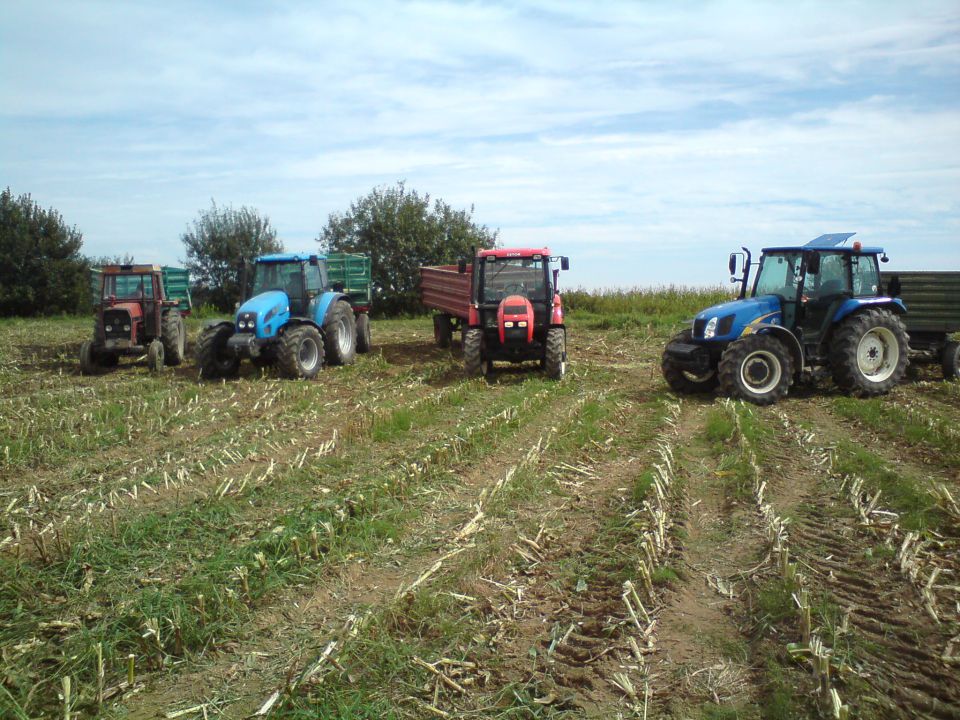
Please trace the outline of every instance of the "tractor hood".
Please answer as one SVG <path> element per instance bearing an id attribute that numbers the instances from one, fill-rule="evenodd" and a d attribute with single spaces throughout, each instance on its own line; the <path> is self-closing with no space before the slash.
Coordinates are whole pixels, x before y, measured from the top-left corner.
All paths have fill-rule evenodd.
<path id="1" fill-rule="evenodd" d="M 693 327 L 693 338 L 697 340 L 716 341 L 727 341 L 741 336 L 747 328 L 762 323 L 781 324 L 781 306 L 779 297 L 774 295 L 765 295 L 756 297 L 731 301 L 713 306 L 702 311 L 695 316 Z"/>
<path id="2" fill-rule="evenodd" d="M 277 333 L 278 329 L 286 323 L 290 316 L 290 304 L 287 294 L 278 290 L 271 290 L 255 296 L 249 299 L 241 305 L 237 312 L 236 320 L 238 332 L 255 332 L 256 336 L 260 338 L 274 337 Z"/>

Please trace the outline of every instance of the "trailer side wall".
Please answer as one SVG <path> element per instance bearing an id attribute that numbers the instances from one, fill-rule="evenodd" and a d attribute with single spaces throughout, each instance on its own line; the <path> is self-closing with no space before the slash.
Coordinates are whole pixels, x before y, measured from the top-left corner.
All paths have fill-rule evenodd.
<path id="1" fill-rule="evenodd" d="M 960 331 L 960 271 L 889 271 L 881 273 L 884 290 L 889 289 L 892 278 L 897 277 L 901 287 L 900 296 L 907 308 L 907 313 L 903 318 L 909 332 L 950 333 Z"/>
<path id="2" fill-rule="evenodd" d="M 468 317 L 472 285 L 472 267 L 468 264 L 466 273 L 459 273 L 456 265 L 420 267 L 422 302 L 426 307 L 466 320 Z"/>

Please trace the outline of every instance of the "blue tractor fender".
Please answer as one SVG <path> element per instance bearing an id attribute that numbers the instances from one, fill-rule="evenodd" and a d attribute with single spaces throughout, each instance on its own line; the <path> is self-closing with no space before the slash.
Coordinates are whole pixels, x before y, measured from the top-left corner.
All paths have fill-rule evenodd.
<path id="1" fill-rule="evenodd" d="M 852 298 L 845 301 L 838 308 L 833 318 L 832 322 L 837 323 L 856 311 L 867 308 L 882 308 L 892 310 L 896 315 L 901 315 L 907 312 L 906 306 L 900 298 L 878 297 L 870 297 L 868 298 Z"/>
<path id="2" fill-rule="evenodd" d="M 346 294 L 335 291 L 326 291 L 311 301 L 308 314 L 313 323 L 321 328 L 327 319 L 327 315 L 335 302 L 342 299 L 349 302 L 349 298 Z"/>
<path id="3" fill-rule="evenodd" d="M 804 367 L 804 353 L 801 344 L 795 335 L 789 330 L 783 326 L 767 323 L 761 323 L 753 326 L 753 330 L 751 334 L 759 334 L 764 333 L 773 335 L 783 342 L 789 351 L 793 359 L 795 372 L 799 373 Z"/>

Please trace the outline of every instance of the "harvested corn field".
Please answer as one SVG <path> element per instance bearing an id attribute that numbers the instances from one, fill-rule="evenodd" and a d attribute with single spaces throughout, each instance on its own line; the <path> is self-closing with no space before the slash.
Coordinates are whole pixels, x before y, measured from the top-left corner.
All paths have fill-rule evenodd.
<path id="1" fill-rule="evenodd" d="M 489 379 L 465 379 L 458 348 L 436 349 L 429 319 L 375 322 L 373 351 L 351 366 L 324 369 L 315 382 L 284 381 L 246 364 L 238 380 L 202 382 L 191 362 L 156 376 L 134 362 L 94 377 L 81 377 L 74 358 L 89 321 L 4 322 L 0 327 L 0 669 L 0 716 L 16 718 L 529 718 L 959 718 L 960 702 L 960 456 L 957 451 L 960 386 L 920 372 L 885 398 L 847 398 L 827 383 L 796 389 L 778 406 L 759 408 L 710 396 L 674 396 L 660 376 L 660 353 L 675 327 L 585 314 L 569 323 L 569 374 L 557 384 L 533 369 L 501 368 Z"/>

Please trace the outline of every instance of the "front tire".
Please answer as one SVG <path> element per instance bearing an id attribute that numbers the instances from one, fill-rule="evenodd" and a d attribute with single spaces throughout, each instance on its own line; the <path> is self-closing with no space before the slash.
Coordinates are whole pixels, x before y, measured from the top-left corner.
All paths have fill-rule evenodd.
<path id="1" fill-rule="evenodd" d="M 95 375 L 100 369 L 93 347 L 93 341 L 87 340 L 82 343 L 79 355 L 81 375 Z"/>
<path id="2" fill-rule="evenodd" d="M 179 311 L 171 310 L 163 314 L 161 329 L 161 339 L 163 343 L 166 363 L 172 366 L 180 365 L 186 356 L 186 330 L 185 323 Z"/>
<path id="3" fill-rule="evenodd" d="M 942 355 L 942 368 L 944 379 L 949 380 L 956 380 L 960 379 L 960 342 L 956 341 L 950 341 L 945 346 Z"/>
<path id="4" fill-rule="evenodd" d="M 830 362 L 834 382 L 843 389 L 863 396 L 874 396 L 887 393 L 903 379 L 908 363 L 908 345 L 909 339 L 902 321 L 888 310 L 873 309 L 850 316 L 843 321 L 835 333 L 830 350 Z"/>
<path id="5" fill-rule="evenodd" d="M 372 349 L 371 326 L 369 315 L 365 313 L 356 316 L 356 332 L 357 336 L 356 349 L 358 353 L 366 354 Z"/>
<path id="6" fill-rule="evenodd" d="M 288 329 L 284 334 L 280 342 L 277 361 L 277 368 L 281 376 L 292 379 L 312 379 L 317 375 L 324 362 L 324 343 L 318 330 L 310 325 L 299 325 Z"/>
<path id="7" fill-rule="evenodd" d="M 326 356 L 326 362 L 331 365 L 348 365 L 354 363 L 356 352 L 356 326 L 352 307 L 346 301 L 340 300 L 335 303 L 328 313 L 323 327 Z"/>
<path id="8" fill-rule="evenodd" d="M 661 364 L 662 374 L 672 390 L 679 393 L 688 394 L 713 392 L 719 384 L 716 368 L 711 368 L 706 374 L 698 375 L 677 365 L 675 359 L 668 355 L 666 349 L 662 355 Z M 688 329 L 677 334 L 668 345 L 676 342 L 688 344 L 692 341 L 692 331 Z"/>
<path id="9" fill-rule="evenodd" d="M 149 345 L 147 354 L 148 366 L 151 372 L 158 373 L 163 370 L 165 357 L 165 349 L 163 343 L 158 339 L 154 339 Z"/>
<path id="10" fill-rule="evenodd" d="M 468 376 L 475 377 L 482 375 L 484 368 L 484 363 L 482 355 L 482 330 L 475 328 L 469 328 L 464 335 L 464 346 L 463 350 L 465 371 Z"/>
<path id="11" fill-rule="evenodd" d="M 565 376 L 567 360 L 565 345 L 565 330 L 562 328 L 550 328 L 547 333 L 544 363 L 546 373 L 549 378 L 559 380 Z"/>
<path id="12" fill-rule="evenodd" d="M 201 377 L 209 379 L 235 376 L 239 369 L 240 359 L 227 348 L 227 342 L 234 333 L 233 327 L 229 325 L 217 325 L 203 330 L 197 340 L 196 355 Z"/>
<path id="13" fill-rule="evenodd" d="M 774 336 L 767 334 L 745 336 L 731 343 L 722 354 L 718 367 L 719 384 L 725 394 L 760 405 L 772 404 L 786 395 L 793 376 L 793 361 L 787 348 Z"/>

